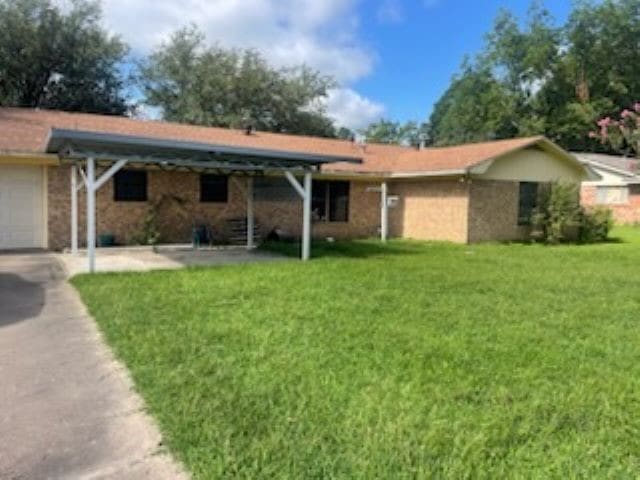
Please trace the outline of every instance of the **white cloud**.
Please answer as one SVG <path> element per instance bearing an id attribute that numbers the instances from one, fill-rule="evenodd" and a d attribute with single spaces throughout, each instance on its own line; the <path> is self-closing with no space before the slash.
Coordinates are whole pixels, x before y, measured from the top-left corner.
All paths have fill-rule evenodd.
<path id="1" fill-rule="evenodd" d="M 337 126 L 343 126 L 355 130 L 361 129 L 367 126 L 371 123 L 380 119 L 385 114 L 385 107 L 381 104 L 362 96 L 353 90 L 348 88 L 330 89 L 328 97 L 324 102 L 328 116 L 334 120 Z"/>
<path id="2" fill-rule="evenodd" d="M 390 24 L 394 24 L 401 23 L 404 19 L 404 14 L 400 0 L 383 0 L 379 6 L 377 12 L 377 18 L 380 23 Z"/>
<path id="3" fill-rule="evenodd" d="M 324 103 L 328 113 L 338 125 L 358 129 L 383 115 L 384 106 L 360 95 L 348 87 L 354 82 L 372 74 L 377 55 L 358 38 L 359 20 L 357 9 L 360 0 L 103 0 L 103 12 L 107 28 L 112 32 L 120 35 L 132 48 L 134 55 L 145 55 L 180 28 L 190 24 L 198 26 L 206 35 L 208 42 L 228 47 L 253 48 L 260 50 L 273 65 L 282 66 L 305 64 L 335 78 L 341 87 L 332 91 Z M 143 115 L 158 115 L 155 111 L 144 111 Z M 387 1 L 392 7 L 395 0 Z"/>
<path id="4" fill-rule="evenodd" d="M 375 54 L 360 42 L 357 36 L 359 21 L 356 9 L 357 0 L 107 0 L 103 0 L 103 8 L 107 27 L 112 31 L 121 35 L 138 55 L 146 53 L 177 29 L 189 24 L 195 24 L 206 34 L 208 41 L 228 47 L 249 47 L 259 49 L 273 63 L 280 66 L 304 63 L 327 74 L 333 75 L 340 83 L 353 82 L 371 73 L 375 62 Z"/>

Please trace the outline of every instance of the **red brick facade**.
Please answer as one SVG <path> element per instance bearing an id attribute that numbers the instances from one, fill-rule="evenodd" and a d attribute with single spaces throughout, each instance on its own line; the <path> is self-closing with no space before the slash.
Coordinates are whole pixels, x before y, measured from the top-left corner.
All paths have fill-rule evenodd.
<path id="1" fill-rule="evenodd" d="M 623 204 L 613 204 L 599 205 L 597 199 L 597 185 L 584 185 L 581 189 L 581 203 L 586 207 L 592 207 L 601 206 L 610 209 L 613 213 L 616 223 L 623 224 L 636 224 L 640 223 L 640 186 L 633 185 L 629 187 L 629 191 L 628 202 Z"/>
<path id="2" fill-rule="evenodd" d="M 400 180 L 389 183 L 389 194 L 399 197 L 397 205 L 389 210 L 389 232 L 391 237 L 450 241 L 460 243 L 500 240 L 518 240 L 526 237 L 526 230 L 517 226 L 518 182 L 471 180 L 451 178 L 435 180 Z M 97 224 L 97 235 L 111 233 L 119 245 L 135 243 L 151 207 L 155 205 L 156 223 L 161 236 L 161 243 L 190 243 L 193 225 L 207 225 L 213 230 L 215 238 L 224 243 L 230 237 L 228 219 L 245 217 L 247 178 L 240 176 L 230 176 L 228 184 L 228 201 L 224 203 L 201 203 L 199 196 L 199 173 L 149 170 L 147 176 L 147 202 L 114 202 L 114 183 L 111 179 L 98 191 L 96 200 Z M 351 180 L 350 184 L 348 222 L 314 222 L 312 229 L 315 238 L 333 237 L 339 239 L 373 237 L 379 235 L 380 217 L 380 194 L 373 187 L 379 187 L 379 182 Z M 70 166 L 49 167 L 48 178 L 48 226 L 49 248 L 59 250 L 70 247 Z M 297 236 L 301 232 L 302 202 L 293 194 L 291 199 L 275 201 L 256 199 L 254 206 L 256 222 L 261 226 L 263 235 L 277 227 Z M 83 189 L 79 195 L 79 243 L 84 244 L 86 219 L 85 215 L 86 201 Z"/>
<path id="3" fill-rule="evenodd" d="M 230 176 L 228 186 L 228 201 L 224 203 L 201 203 L 199 197 L 199 173 L 149 170 L 147 180 L 148 202 L 114 202 L 113 180 L 108 181 L 97 193 L 96 204 L 96 224 L 97 234 L 113 234 L 118 244 L 130 244 L 135 242 L 135 237 L 142 229 L 144 221 L 151 207 L 155 205 L 157 224 L 163 243 L 190 243 L 193 225 L 209 225 L 220 242 L 225 242 L 230 234 L 227 221 L 232 218 L 240 218 L 246 216 L 246 177 Z M 314 222 L 312 234 L 316 237 L 354 238 L 376 236 L 379 226 L 379 194 L 366 190 L 374 184 L 354 181 L 350 185 L 348 222 Z M 49 249 L 60 250 L 70 247 L 70 166 L 49 167 L 48 176 L 48 227 Z M 256 222 L 262 227 L 263 233 L 267 233 L 277 226 L 295 235 L 300 235 L 302 219 L 302 201 L 295 198 L 290 201 L 255 201 L 254 207 Z M 79 194 L 79 239 L 82 246 L 85 238 L 86 212 L 86 199 L 83 188 Z"/>

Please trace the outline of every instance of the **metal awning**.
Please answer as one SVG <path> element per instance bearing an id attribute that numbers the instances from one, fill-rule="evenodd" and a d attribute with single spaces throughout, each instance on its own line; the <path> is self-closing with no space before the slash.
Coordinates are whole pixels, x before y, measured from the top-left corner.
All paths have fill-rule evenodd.
<path id="1" fill-rule="evenodd" d="M 71 249 L 74 254 L 78 251 L 78 185 L 77 172 L 81 174 L 86 193 L 87 246 L 88 268 L 89 272 L 95 271 L 96 255 L 96 191 L 126 165 L 136 165 L 211 170 L 235 173 L 242 172 L 247 173 L 247 248 L 253 248 L 254 217 L 253 208 L 253 175 L 268 172 L 280 172 L 285 176 L 302 199 L 303 205 L 301 256 L 303 260 L 309 259 L 311 246 L 311 220 L 312 172 L 324 164 L 337 162 L 362 163 L 358 157 L 326 155 L 321 153 L 311 153 L 184 141 L 176 140 L 54 128 L 50 132 L 46 147 L 46 153 L 57 154 L 60 159 L 72 162 L 71 171 Z M 96 162 L 110 163 L 109 167 L 97 177 Z M 297 179 L 302 176 L 302 183 Z"/>
<path id="2" fill-rule="evenodd" d="M 61 159 L 82 160 L 90 157 L 97 160 L 110 161 L 126 160 L 131 163 L 204 168 L 238 171 L 287 171 L 305 169 L 315 169 L 324 164 L 340 162 L 362 163 L 362 159 L 357 157 L 321 154 L 204 143 L 145 137 L 54 128 L 50 132 L 46 148 L 46 153 L 57 154 Z"/>

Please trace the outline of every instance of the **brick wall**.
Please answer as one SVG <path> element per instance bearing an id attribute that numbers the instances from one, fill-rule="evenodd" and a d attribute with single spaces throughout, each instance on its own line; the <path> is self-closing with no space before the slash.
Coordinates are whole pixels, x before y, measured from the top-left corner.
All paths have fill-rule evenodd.
<path id="1" fill-rule="evenodd" d="M 169 172 L 151 169 L 148 173 L 148 202 L 114 202 L 113 197 L 113 180 L 108 181 L 96 194 L 96 234 L 113 233 L 118 243 L 129 244 L 141 229 L 146 215 L 152 205 L 157 204 L 157 222 L 162 242 L 173 243 L 190 242 L 193 224 L 209 224 L 220 239 L 228 237 L 226 219 L 246 216 L 246 178 L 230 176 L 229 181 L 229 197 L 227 203 L 200 203 L 199 198 L 199 174 L 190 172 Z M 379 194 L 366 192 L 367 184 L 363 182 L 352 182 L 350 188 L 349 221 L 337 223 L 314 223 L 312 232 L 317 237 L 332 236 L 338 238 L 366 237 L 376 235 L 379 224 Z M 49 249 L 60 250 L 70 246 L 70 166 L 49 167 L 48 184 L 48 219 Z M 266 233 L 276 226 L 286 229 L 296 236 L 300 234 L 302 222 L 302 203 L 299 199 L 281 202 L 256 201 L 254 208 L 256 220 Z M 79 192 L 79 243 L 83 246 L 86 236 L 86 198 L 83 189 Z"/>
<path id="2" fill-rule="evenodd" d="M 389 224 L 391 236 L 424 240 L 440 240 L 467 243 L 468 198 L 469 198 L 468 184 L 456 180 L 429 180 L 393 182 L 389 186 L 389 195 L 399 195 L 398 206 L 389 210 Z"/>
<path id="3" fill-rule="evenodd" d="M 472 180 L 470 187 L 469 226 L 469 242 L 522 240 L 527 238 L 529 231 L 528 227 L 518 226 L 519 190 L 519 183 L 510 181 Z"/>
<path id="4" fill-rule="evenodd" d="M 640 186 L 631 186 L 629 194 L 629 203 L 618 205 L 606 204 L 608 205 L 598 205 L 597 198 L 597 186 L 593 185 L 583 185 L 581 189 L 581 202 L 583 206 L 588 207 L 602 206 L 611 210 L 615 219 L 616 223 L 623 224 L 633 224 L 640 223 Z"/>

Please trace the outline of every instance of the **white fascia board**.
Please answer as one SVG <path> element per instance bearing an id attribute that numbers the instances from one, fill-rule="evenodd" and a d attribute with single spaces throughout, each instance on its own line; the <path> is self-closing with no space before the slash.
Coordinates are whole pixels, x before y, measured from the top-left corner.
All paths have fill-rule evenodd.
<path id="1" fill-rule="evenodd" d="M 387 178 L 394 179 L 402 179 L 421 178 L 444 177 L 450 176 L 465 175 L 470 172 L 465 169 L 451 169 L 449 170 L 444 170 L 425 172 L 404 172 L 392 173 L 388 174 Z"/>

